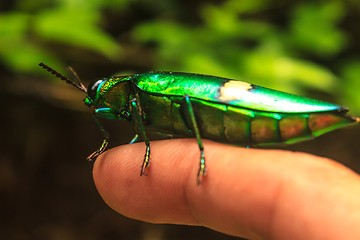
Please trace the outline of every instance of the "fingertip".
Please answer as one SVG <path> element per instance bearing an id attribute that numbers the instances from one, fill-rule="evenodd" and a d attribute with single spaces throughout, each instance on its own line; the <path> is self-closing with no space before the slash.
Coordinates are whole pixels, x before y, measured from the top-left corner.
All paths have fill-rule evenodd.
<path id="1" fill-rule="evenodd" d="M 128 190 L 135 184 L 137 184 L 138 179 L 135 175 L 136 163 L 128 160 L 133 151 L 124 146 L 120 146 L 120 147 L 108 150 L 101 155 L 97 158 L 94 164 L 93 171 L 93 176 L 96 187 L 98 191 L 106 203 L 112 208 L 117 211 L 124 206 L 128 205 L 128 201 L 132 202 L 134 197 Z"/>
<path id="2" fill-rule="evenodd" d="M 166 222 L 186 224 L 198 224 L 192 216 L 187 207 L 184 195 L 184 188 L 190 181 L 189 179 L 192 174 L 194 166 L 186 159 L 181 159 L 189 144 L 195 146 L 191 141 L 174 140 L 172 141 L 159 141 L 151 142 L 151 152 L 150 165 L 145 171 L 146 175 L 140 176 L 142 162 L 144 157 L 145 149 L 144 143 L 140 143 L 121 146 L 111 149 L 102 154 L 96 161 L 94 165 L 93 172 L 94 181 L 99 193 L 107 204 L 116 211 L 128 217 L 156 223 Z M 185 152 L 192 158 L 192 152 L 197 153 L 196 149 Z M 195 188 L 195 174 L 192 183 Z"/>

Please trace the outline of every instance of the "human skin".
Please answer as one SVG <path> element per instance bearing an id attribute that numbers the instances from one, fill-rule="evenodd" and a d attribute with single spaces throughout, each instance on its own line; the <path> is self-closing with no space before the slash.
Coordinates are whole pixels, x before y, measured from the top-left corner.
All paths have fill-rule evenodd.
<path id="1" fill-rule="evenodd" d="M 139 176 L 145 149 L 144 143 L 120 146 L 105 152 L 96 160 L 93 171 L 94 181 L 101 196 L 110 207 L 124 216 L 152 223 L 167 223 L 204 226 L 227 234 L 252 239 L 327 239 L 360 239 L 360 176 L 350 169 L 333 160 L 304 153 L 281 150 L 247 149 L 204 140 L 207 174 L 200 185 L 195 184 L 199 163 L 200 153 L 195 139 L 178 139 L 151 142 L 151 163 L 146 172 L 148 176 Z"/>

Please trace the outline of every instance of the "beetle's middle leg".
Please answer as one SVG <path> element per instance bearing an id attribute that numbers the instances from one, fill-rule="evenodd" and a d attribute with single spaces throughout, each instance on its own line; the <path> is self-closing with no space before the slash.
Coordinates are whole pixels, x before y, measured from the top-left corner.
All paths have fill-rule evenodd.
<path id="1" fill-rule="evenodd" d="M 134 137 L 133 137 L 129 143 L 129 144 L 133 144 L 133 143 L 137 142 L 139 135 L 136 133 Z"/>
<path id="2" fill-rule="evenodd" d="M 145 170 L 150 164 L 150 142 L 147 137 L 143 124 L 142 119 L 140 112 L 140 107 L 137 101 L 137 98 L 132 98 L 134 99 L 130 100 L 130 112 L 135 123 L 138 129 L 141 133 L 143 137 L 144 141 L 146 145 L 146 150 L 143 162 L 141 169 L 140 176 L 145 175 Z"/>
<path id="3" fill-rule="evenodd" d="M 202 143 L 200 134 L 197 122 L 194 114 L 189 95 L 184 95 L 183 100 L 184 100 L 185 108 L 184 107 L 185 111 L 184 110 L 187 119 L 190 120 L 191 128 L 191 129 L 194 133 L 196 137 L 200 151 L 200 164 L 198 173 L 197 178 L 197 184 L 200 184 L 202 180 L 206 173 L 206 169 L 204 152 L 204 148 Z"/>

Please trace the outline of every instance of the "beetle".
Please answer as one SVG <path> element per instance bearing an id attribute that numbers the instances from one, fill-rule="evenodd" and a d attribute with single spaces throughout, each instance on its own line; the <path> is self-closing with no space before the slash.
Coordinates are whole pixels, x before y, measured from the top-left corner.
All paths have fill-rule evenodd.
<path id="1" fill-rule="evenodd" d="M 145 130 L 151 130 L 168 134 L 189 137 L 195 137 L 200 151 L 200 164 L 197 179 L 197 184 L 201 182 L 206 173 L 204 149 L 201 138 L 213 140 L 219 142 L 250 147 L 274 144 L 290 144 L 309 139 L 344 126 L 359 122 L 359 118 L 347 115 L 348 108 L 335 104 L 278 91 L 236 80 L 206 75 L 175 72 L 153 72 L 122 76 L 116 76 L 93 81 L 86 89 L 75 73 L 78 82 L 71 81 L 45 64 L 39 63 L 43 68 L 87 94 L 83 102 L 93 110 L 93 116 L 103 136 L 103 142 L 99 149 L 89 156 L 87 160 L 93 160 L 105 151 L 108 144 L 109 134 L 99 122 L 98 117 L 110 119 L 120 119 L 133 122 L 142 136 L 146 146 L 145 155 L 141 168 L 140 175 L 145 175 L 145 169 L 150 165 L 150 143 Z M 137 134 L 130 143 L 137 141 Z"/>

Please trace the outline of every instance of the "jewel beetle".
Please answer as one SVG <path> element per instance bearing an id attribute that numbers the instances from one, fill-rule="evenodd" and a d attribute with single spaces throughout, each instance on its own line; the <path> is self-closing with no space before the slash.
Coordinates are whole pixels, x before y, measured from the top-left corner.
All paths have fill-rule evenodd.
<path id="1" fill-rule="evenodd" d="M 71 81 L 45 64 L 39 63 L 43 68 L 87 94 L 83 102 L 93 110 L 93 116 L 103 136 L 103 142 L 99 149 L 89 156 L 87 160 L 93 160 L 106 150 L 108 143 L 109 135 L 99 121 L 99 117 L 110 119 L 120 119 L 129 121 L 135 124 L 137 130 L 142 136 L 146 146 L 145 154 L 141 169 L 140 175 L 144 174 L 150 163 L 150 143 L 145 130 L 151 130 L 177 136 L 190 137 L 196 137 L 200 153 L 200 165 L 196 182 L 200 183 L 206 172 L 204 149 L 201 139 L 203 138 L 225 143 L 244 146 L 259 146 L 273 144 L 290 144 L 309 139 L 341 127 L 349 125 L 360 121 L 359 118 L 348 115 L 346 107 L 331 103 L 299 96 L 270 89 L 241 81 L 206 75 L 176 72 L 153 72 L 124 76 L 118 76 L 92 81 L 87 89 L 77 77 L 77 81 Z M 131 142 L 135 142 L 138 136 L 137 134 Z"/>

